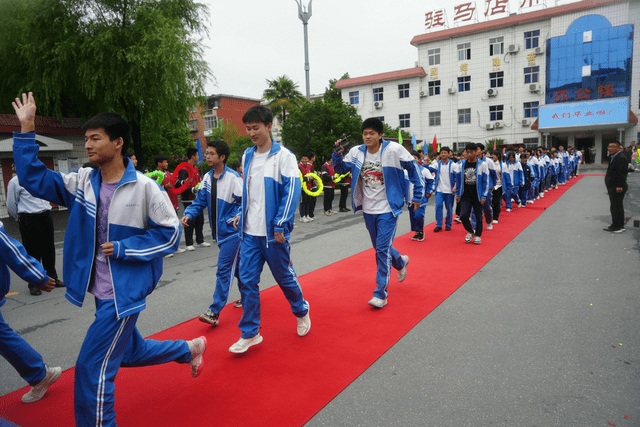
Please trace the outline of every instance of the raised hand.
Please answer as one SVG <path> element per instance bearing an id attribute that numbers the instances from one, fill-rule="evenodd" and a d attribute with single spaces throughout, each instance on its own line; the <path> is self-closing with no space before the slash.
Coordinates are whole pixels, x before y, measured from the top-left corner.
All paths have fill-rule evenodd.
<path id="1" fill-rule="evenodd" d="M 34 97 L 32 91 L 27 94 L 23 93 L 22 96 L 22 100 L 15 98 L 15 102 L 11 103 L 21 124 L 21 133 L 34 132 L 35 130 L 35 124 L 36 106 Z"/>

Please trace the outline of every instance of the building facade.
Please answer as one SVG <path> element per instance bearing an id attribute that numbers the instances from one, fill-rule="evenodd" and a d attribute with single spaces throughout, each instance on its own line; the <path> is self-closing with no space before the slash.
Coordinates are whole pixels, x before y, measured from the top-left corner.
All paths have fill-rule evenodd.
<path id="1" fill-rule="evenodd" d="M 238 129 L 238 135 L 247 135 L 245 127 L 242 121 L 242 117 L 247 110 L 253 106 L 260 105 L 260 100 L 220 94 L 221 95 L 212 95 L 208 97 L 204 105 L 198 102 L 196 110 L 189 113 L 189 127 L 195 140 L 199 137 L 204 147 L 206 147 L 207 137 L 211 134 L 212 130 L 218 127 L 230 120 Z"/>
<path id="2" fill-rule="evenodd" d="M 640 98 L 640 72 L 633 73 L 633 64 L 639 64 L 638 35 L 633 25 L 640 22 L 640 0 L 586 0 L 575 3 L 538 10 L 415 36 L 411 42 L 418 50 L 418 60 L 412 69 L 338 81 L 344 101 L 355 106 L 362 117 L 380 117 L 392 127 L 400 126 L 421 139 L 431 141 L 435 135 L 441 145 L 459 151 L 468 142 L 487 142 L 498 141 L 497 145 L 568 146 L 595 151 L 595 162 L 605 161 L 608 141 L 617 139 L 626 146 L 640 137 L 637 121 Z"/>

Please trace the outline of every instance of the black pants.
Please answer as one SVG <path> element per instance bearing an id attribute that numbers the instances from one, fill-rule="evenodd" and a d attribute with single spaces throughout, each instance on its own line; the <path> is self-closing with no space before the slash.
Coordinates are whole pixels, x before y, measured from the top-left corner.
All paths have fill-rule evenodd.
<path id="1" fill-rule="evenodd" d="M 310 196 L 309 197 L 308 201 L 309 211 L 309 217 L 313 218 L 315 217 L 314 212 L 316 204 L 316 198 L 318 197 Z"/>
<path id="2" fill-rule="evenodd" d="M 499 217 L 501 210 L 502 200 L 503 190 L 502 192 L 502 187 L 498 187 L 500 188 L 493 190 L 492 194 L 492 201 L 493 219 L 497 221 Z"/>
<path id="3" fill-rule="evenodd" d="M 340 187 L 340 193 L 339 208 L 342 209 L 346 209 L 347 207 L 347 199 L 348 197 L 350 184 L 342 184 Z"/>
<path id="4" fill-rule="evenodd" d="M 483 206 L 477 198 L 474 200 L 463 198 L 461 198 L 459 204 L 461 207 L 461 211 L 460 218 L 463 225 L 466 231 L 475 235 L 479 237 L 482 235 L 483 229 L 482 212 Z M 473 209 L 476 219 L 476 230 L 474 231 L 470 220 L 471 210 Z"/>
<path id="5" fill-rule="evenodd" d="M 625 185 L 622 192 L 618 193 L 614 187 L 608 188 L 608 192 L 610 200 L 610 210 L 612 218 L 612 226 L 615 228 L 623 228 L 625 224 L 624 217 L 624 211 L 623 200 L 629 186 Z"/>
<path id="6" fill-rule="evenodd" d="M 23 246 L 29 255 L 41 262 L 48 276 L 57 280 L 58 277 L 55 266 L 55 255 L 54 232 L 53 222 L 49 211 L 44 212 L 36 214 L 29 214 L 21 213 L 19 216 L 19 229 L 22 239 Z"/>
<path id="7" fill-rule="evenodd" d="M 332 208 L 332 204 L 334 197 L 335 190 L 334 188 L 324 187 L 324 211 L 326 212 L 331 210 Z"/>
<path id="8" fill-rule="evenodd" d="M 184 227 L 185 242 L 186 246 L 193 246 L 193 235 L 195 230 L 196 237 L 196 241 L 199 245 L 204 242 L 203 230 L 204 222 L 204 212 L 197 216 L 190 221 L 188 226 Z M 187 203 L 183 202 L 183 205 L 185 209 L 190 206 L 191 202 Z"/>
<path id="9" fill-rule="evenodd" d="M 311 196 L 307 195 L 303 188 L 301 192 L 300 206 L 299 208 L 300 216 L 301 218 L 309 216 L 309 205 Z"/>

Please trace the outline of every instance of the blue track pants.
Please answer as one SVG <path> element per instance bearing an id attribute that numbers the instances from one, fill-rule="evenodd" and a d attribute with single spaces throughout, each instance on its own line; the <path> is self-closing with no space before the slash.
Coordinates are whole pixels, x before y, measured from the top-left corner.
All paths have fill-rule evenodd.
<path id="1" fill-rule="evenodd" d="M 239 278 L 239 272 L 240 238 L 236 236 L 218 245 L 219 248 L 218 263 L 216 274 L 216 284 L 213 296 L 213 302 L 209 307 L 214 313 L 219 314 L 227 302 L 230 288 L 234 277 Z"/>
<path id="2" fill-rule="evenodd" d="M 21 337 L 12 329 L 8 325 L 4 320 L 0 311 L 0 353 L 16 370 L 21 377 L 31 385 L 35 385 L 42 381 L 46 375 L 46 368 L 41 355 L 35 350 Z"/>
<path id="3" fill-rule="evenodd" d="M 452 226 L 453 214 L 453 208 L 454 194 L 445 194 L 440 192 L 436 192 L 435 201 L 435 208 L 436 226 L 441 227 L 442 229 L 443 215 L 443 203 L 446 207 L 447 213 L 446 215 L 445 226 L 450 227 Z"/>

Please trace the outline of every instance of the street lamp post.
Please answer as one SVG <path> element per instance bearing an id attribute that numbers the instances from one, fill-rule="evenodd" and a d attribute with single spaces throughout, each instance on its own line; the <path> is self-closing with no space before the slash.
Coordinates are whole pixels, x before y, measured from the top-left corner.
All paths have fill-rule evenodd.
<path id="1" fill-rule="evenodd" d="M 307 24 L 309 19 L 312 15 L 312 0 L 310 0 L 307 8 L 304 8 L 301 3 L 302 0 L 295 0 L 298 5 L 298 11 L 299 17 L 303 23 L 304 31 L 305 60 L 305 66 L 306 88 L 306 98 L 308 102 L 310 99 L 310 92 L 309 69 L 308 40 Z"/>

